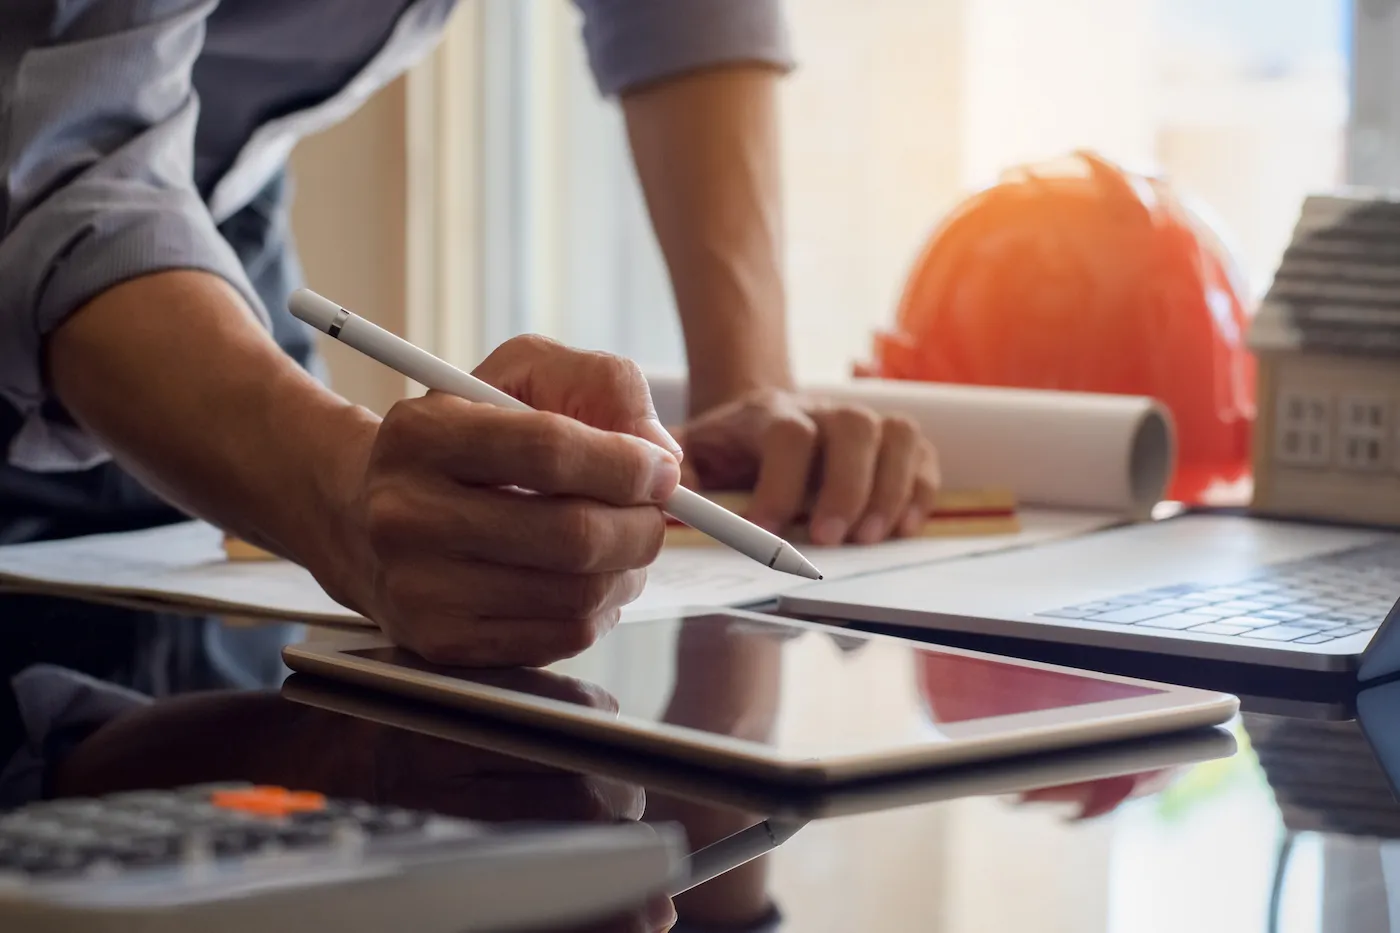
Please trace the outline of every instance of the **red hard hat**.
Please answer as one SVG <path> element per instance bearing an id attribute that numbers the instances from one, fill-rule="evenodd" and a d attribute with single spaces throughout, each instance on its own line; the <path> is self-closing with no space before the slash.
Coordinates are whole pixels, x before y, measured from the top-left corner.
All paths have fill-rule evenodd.
<path id="1" fill-rule="evenodd" d="M 1159 179 L 1133 174 L 1091 153 L 1077 153 L 1064 161 L 1016 168 L 956 208 L 936 229 L 911 271 L 892 332 L 876 334 L 873 374 L 884 378 L 1154 396 L 1170 410 L 1177 429 L 1178 463 L 1169 496 L 1180 501 L 1196 501 L 1215 481 L 1234 482 L 1247 474 L 1254 407 L 1254 360 L 1245 347 L 1247 294 L 1228 252 L 1209 225 Z"/>

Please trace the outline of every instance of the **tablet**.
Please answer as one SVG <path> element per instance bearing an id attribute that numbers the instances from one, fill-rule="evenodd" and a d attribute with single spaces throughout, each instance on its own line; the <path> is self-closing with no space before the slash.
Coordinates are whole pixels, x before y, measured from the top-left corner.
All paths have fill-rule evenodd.
<path id="1" fill-rule="evenodd" d="M 291 670 L 333 678 L 371 689 L 758 779 L 808 785 L 868 779 L 1222 724 L 1236 713 L 1239 700 L 1229 695 L 931 645 L 743 611 L 704 609 L 642 618 L 622 624 L 581 655 L 543 669 L 469 669 L 434 665 L 376 635 L 335 635 L 285 648 L 284 660 Z"/>
<path id="2" fill-rule="evenodd" d="M 993 761 L 831 785 L 798 786 L 760 781 L 672 762 L 654 755 L 611 747 L 547 731 L 501 722 L 418 701 L 360 689 L 311 675 L 293 674 L 282 683 L 281 695 L 289 701 L 572 773 L 599 777 L 643 787 L 647 794 L 660 793 L 710 807 L 735 810 L 789 823 L 843 817 L 962 798 L 996 796 L 1133 778 L 1156 787 L 1164 774 L 1180 774 L 1198 764 L 1235 755 L 1239 745 L 1229 728 L 1221 726 Z"/>

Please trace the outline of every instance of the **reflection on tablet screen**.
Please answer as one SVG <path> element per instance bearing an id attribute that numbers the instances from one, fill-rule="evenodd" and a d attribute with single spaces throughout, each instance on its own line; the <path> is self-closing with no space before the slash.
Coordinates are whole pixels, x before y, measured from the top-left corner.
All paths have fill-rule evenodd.
<path id="1" fill-rule="evenodd" d="M 1157 694 L 1156 689 L 1067 672 L 1038 670 L 1010 662 L 966 656 L 856 632 L 827 632 L 771 621 L 717 614 L 683 619 L 622 624 L 584 654 L 544 670 L 485 670 L 438 667 L 400 649 L 386 648 L 349 652 L 358 656 L 458 679 L 606 710 L 637 720 L 668 723 L 773 746 L 793 755 L 819 755 L 854 750 L 865 745 L 930 741 L 941 725 Z"/>

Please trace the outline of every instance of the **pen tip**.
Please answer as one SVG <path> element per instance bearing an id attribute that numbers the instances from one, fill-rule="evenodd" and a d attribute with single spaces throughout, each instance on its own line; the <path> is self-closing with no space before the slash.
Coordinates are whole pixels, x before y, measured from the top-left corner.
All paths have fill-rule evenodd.
<path id="1" fill-rule="evenodd" d="M 769 565 L 772 569 L 811 580 L 822 580 L 823 576 L 817 568 L 790 544 L 784 542 Z"/>

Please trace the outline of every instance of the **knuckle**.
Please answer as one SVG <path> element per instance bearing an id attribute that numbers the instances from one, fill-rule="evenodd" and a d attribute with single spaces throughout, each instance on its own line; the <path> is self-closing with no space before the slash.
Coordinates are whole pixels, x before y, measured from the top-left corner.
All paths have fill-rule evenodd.
<path id="1" fill-rule="evenodd" d="M 592 616 L 578 618 L 563 620 L 556 624 L 554 634 L 555 654 L 560 658 L 576 656 L 591 647 L 606 629 Z"/>
<path id="2" fill-rule="evenodd" d="M 512 355 L 535 357 L 549 355 L 558 351 L 563 346 L 553 339 L 534 333 L 528 333 L 515 336 L 509 339 L 502 344 L 500 349 Z"/>
<path id="3" fill-rule="evenodd" d="M 533 463 L 542 475 L 553 478 L 564 476 L 571 470 L 572 446 L 568 441 L 566 426 L 560 416 L 544 413 L 540 417 L 530 419 L 532 423 L 521 439 L 521 453 L 526 462 Z"/>
<path id="4" fill-rule="evenodd" d="M 615 588 L 615 574 L 580 574 L 561 581 L 556 592 L 562 608 L 571 615 L 579 617 L 590 617 L 606 608 L 612 599 Z"/>
<path id="5" fill-rule="evenodd" d="M 393 547 L 406 540 L 411 540 L 413 529 L 416 523 L 414 508 L 401 491 L 389 484 L 377 484 L 368 490 L 365 502 L 365 518 L 368 537 L 372 547 L 377 551 Z"/>
<path id="6" fill-rule="evenodd" d="M 600 563 L 606 536 L 601 527 L 596 507 L 584 502 L 563 502 L 557 506 L 552 530 L 564 570 L 586 574 Z"/>
<path id="7" fill-rule="evenodd" d="M 664 546 L 666 534 L 666 519 L 660 509 L 647 509 L 645 523 L 639 530 L 637 539 L 641 544 L 639 556 L 644 567 L 653 563 L 660 555 Z"/>
<path id="8" fill-rule="evenodd" d="M 809 447 L 815 443 L 817 432 L 816 425 L 808 419 L 791 416 L 780 416 L 773 421 L 769 428 L 770 438 L 776 443 L 798 447 Z"/>
<path id="9" fill-rule="evenodd" d="M 590 357 L 595 378 L 617 397 L 628 402 L 642 402 L 649 397 L 649 387 L 644 374 L 639 365 L 627 358 L 603 352 L 593 352 Z"/>
<path id="10" fill-rule="evenodd" d="M 906 416 L 890 416 L 884 420 L 883 429 L 884 435 L 892 441 L 904 444 L 912 444 L 919 440 L 921 432 L 917 424 L 910 418 Z"/>
<path id="11" fill-rule="evenodd" d="M 850 406 L 833 409 L 825 415 L 829 430 L 833 433 L 839 433 L 844 436 L 862 439 L 873 439 L 879 433 L 880 427 L 879 417 L 871 410 L 857 406 Z"/>
<path id="12" fill-rule="evenodd" d="M 409 638 L 405 645 L 428 662 L 438 664 L 449 664 L 456 660 L 460 657 L 460 652 L 455 644 L 435 634 L 427 633 L 416 633 Z"/>

